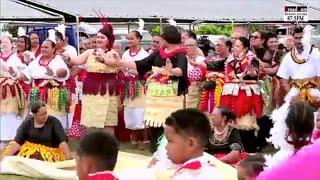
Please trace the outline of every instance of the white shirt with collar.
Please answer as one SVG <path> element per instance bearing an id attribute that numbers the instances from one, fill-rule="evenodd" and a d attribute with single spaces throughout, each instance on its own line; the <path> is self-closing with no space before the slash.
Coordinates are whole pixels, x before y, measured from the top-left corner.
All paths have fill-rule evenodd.
<path id="1" fill-rule="evenodd" d="M 223 179 L 222 175 L 220 174 L 215 166 L 205 155 L 186 161 L 181 167 L 177 169 L 175 173 L 171 178 L 171 179 L 176 180 L 218 180 Z"/>
<path id="2" fill-rule="evenodd" d="M 284 79 L 304 79 L 311 78 L 320 77 L 320 53 L 318 49 L 314 48 L 311 53 L 309 58 L 305 63 L 301 64 L 296 63 L 292 58 L 291 53 L 291 52 L 287 53 L 282 61 L 278 70 L 277 75 L 278 76 Z M 301 56 L 306 53 L 304 52 L 307 51 L 311 51 L 309 50 L 305 50 L 300 54 Z"/>

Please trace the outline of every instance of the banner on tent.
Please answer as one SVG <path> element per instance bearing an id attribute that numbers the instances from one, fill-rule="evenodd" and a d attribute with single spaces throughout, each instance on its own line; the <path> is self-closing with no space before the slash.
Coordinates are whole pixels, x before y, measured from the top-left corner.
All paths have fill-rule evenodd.
<path id="1" fill-rule="evenodd" d="M 285 6 L 284 11 L 284 21 L 298 21 L 307 22 L 308 20 L 308 10 L 307 6 Z"/>

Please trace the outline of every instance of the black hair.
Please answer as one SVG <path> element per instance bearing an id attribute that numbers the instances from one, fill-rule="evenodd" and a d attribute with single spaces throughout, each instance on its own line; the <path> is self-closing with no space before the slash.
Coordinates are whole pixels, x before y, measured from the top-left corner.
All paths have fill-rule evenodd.
<path id="1" fill-rule="evenodd" d="M 98 171 L 104 171 L 108 170 L 112 172 L 115 167 L 117 160 L 119 148 L 118 143 L 114 136 L 108 133 L 101 131 L 97 132 L 95 132 L 87 134 L 81 138 L 78 149 L 77 150 L 77 155 L 81 157 L 86 156 L 93 159 L 94 161 L 95 167 L 96 167 Z"/>
<path id="2" fill-rule="evenodd" d="M 203 113 L 195 109 L 189 108 L 185 109 L 178 110 L 174 112 L 167 118 L 166 119 L 165 124 L 174 128 L 177 133 L 181 135 L 185 135 L 195 137 L 198 141 L 198 142 L 203 148 L 207 145 L 211 132 L 211 128 L 210 123 L 207 116 Z"/>
<path id="3" fill-rule="evenodd" d="M 20 38 L 24 39 L 25 46 L 24 49 L 30 51 L 31 49 L 31 42 L 30 38 L 24 35 L 20 36 L 19 35 L 18 40 Z"/>
<path id="4" fill-rule="evenodd" d="M 303 27 L 299 26 L 295 28 L 294 29 L 292 33 L 292 37 L 293 36 L 297 33 L 303 33 L 303 29 L 304 31 Z"/>
<path id="5" fill-rule="evenodd" d="M 274 38 L 278 38 L 277 34 L 273 32 L 270 32 L 266 33 L 266 43 L 269 39 Z"/>
<path id="6" fill-rule="evenodd" d="M 225 40 L 225 43 L 228 48 L 228 52 L 231 52 L 232 47 L 232 43 L 231 40 L 227 40 L 226 42 Z"/>
<path id="7" fill-rule="evenodd" d="M 198 46 L 204 54 L 205 57 L 208 56 L 209 51 L 211 50 L 215 51 L 214 45 L 208 38 L 208 36 L 201 36 L 198 40 L 197 38 L 197 42 Z"/>
<path id="8" fill-rule="evenodd" d="M 38 37 L 39 39 L 39 35 L 37 31 L 31 31 L 28 33 L 29 37 L 33 34 L 36 34 Z"/>
<path id="9" fill-rule="evenodd" d="M 244 37 L 240 37 L 237 39 L 243 43 L 241 44 L 245 47 L 243 48 L 248 48 L 249 50 L 250 46 L 250 42 L 249 39 L 248 39 Z"/>
<path id="10" fill-rule="evenodd" d="M 293 145 L 296 150 L 297 150 L 306 145 L 310 143 L 310 138 L 314 128 L 314 109 L 308 102 L 302 101 L 295 101 L 291 103 L 289 107 L 289 111 L 287 117 L 285 121 L 287 126 L 289 130 L 288 139 L 287 138 L 288 143 Z"/>
<path id="11" fill-rule="evenodd" d="M 184 30 L 183 32 L 188 34 L 188 37 L 196 40 L 197 39 L 196 35 L 193 31 L 189 30 Z"/>
<path id="12" fill-rule="evenodd" d="M 232 43 L 230 39 L 228 38 L 223 37 L 218 39 L 221 40 L 224 42 L 228 49 L 228 52 L 231 52 L 232 47 Z"/>
<path id="13" fill-rule="evenodd" d="M 235 120 L 236 118 L 236 117 L 235 113 L 230 110 L 229 109 L 221 105 L 216 107 L 220 110 L 221 114 L 222 117 L 226 117 L 226 122 L 229 122 L 231 120 Z"/>
<path id="14" fill-rule="evenodd" d="M 254 32 L 258 32 L 260 35 L 261 39 L 265 40 L 266 42 L 267 35 L 264 31 L 258 30 Z"/>
<path id="15" fill-rule="evenodd" d="M 287 48 L 281 43 L 278 45 L 278 50 L 283 51 Z"/>
<path id="16" fill-rule="evenodd" d="M 135 35 L 139 40 L 140 41 L 141 41 L 143 37 L 142 36 L 140 32 L 136 30 L 134 30 L 129 33 L 134 33 Z"/>
<path id="17" fill-rule="evenodd" d="M 47 105 L 42 101 L 34 101 L 36 102 L 32 102 L 31 105 L 31 112 L 34 114 L 36 114 L 41 107 L 45 107 Z"/>
<path id="18" fill-rule="evenodd" d="M 51 43 L 52 48 L 55 48 L 56 46 L 55 42 L 53 42 L 53 41 L 49 39 L 46 39 L 43 41 L 47 41 Z"/>
<path id="19" fill-rule="evenodd" d="M 181 36 L 179 32 L 175 26 L 170 25 L 168 26 L 167 26 L 163 28 L 163 32 L 161 36 L 161 38 L 168 42 L 170 44 L 180 44 L 181 40 Z"/>
<path id="20" fill-rule="evenodd" d="M 265 159 L 262 155 L 258 154 L 251 156 L 241 161 L 240 162 L 239 166 L 247 170 L 249 176 L 258 176 L 264 169 L 265 164 L 266 160 Z M 241 177 L 241 179 L 238 173 L 238 179 L 240 180 L 244 179 Z"/>
<path id="21" fill-rule="evenodd" d="M 264 43 L 266 48 L 268 49 L 267 43 L 269 39 L 274 38 L 278 39 L 276 38 L 278 38 L 276 33 L 272 32 L 267 32 L 266 35 L 265 39 L 265 43 Z"/>
<path id="22" fill-rule="evenodd" d="M 108 49 L 110 50 L 113 46 L 115 38 L 113 33 L 107 29 L 105 28 L 103 28 L 98 31 L 98 32 L 104 35 L 108 38 Z"/>
<path id="23" fill-rule="evenodd" d="M 263 40 L 264 40 L 263 47 L 266 47 L 267 45 L 266 40 L 267 42 L 267 33 L 261 30 L 258 30 L 254 32 L 258 32 L 260 35 L 260 39 Z M 250 35 L 250 37 L 249 40 L 251 37 Z"/>
<path id="24" fill-rule="evenodd" d="M 64 37 L 62 33 L 58 31 L 56 31 L 55 34 L 55 36 L 59 38 L 60 40 L 64 41 Z"/>

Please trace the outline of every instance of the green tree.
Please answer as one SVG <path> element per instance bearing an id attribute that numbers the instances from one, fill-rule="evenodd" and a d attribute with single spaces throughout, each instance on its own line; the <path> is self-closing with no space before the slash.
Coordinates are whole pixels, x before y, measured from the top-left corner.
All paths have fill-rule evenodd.
<path id="1" fill-rule="evenodd" d="M 156 26 L 155 27 L 151 29 L 151 35 L 154 36 L 159 36 L 161 31 L 160 30 L 160 26 L 158 25 Z"/>
<path id="2" fill-rule="evenodd" d="M 260 30 L 264 31 L 265 30 L 265 26 L 264 25 L 254 24 L 249 24 L 248 27 L 248 31 L 250 34 L 258 30 Z"/>
<path id="3" fill-rule="evenodd" d="M 17 37 L 18 36 L 17 31 L 18 33 L 18 27 L 16 26 L 4 26 L 3 29 L 3 31 L 7 31 L 11 34 L 12 34 L 13 37 Z"/>
<path id="4" fill-rule="evenodd" d="M 223 35 L 230 36 L 232 32 L 232 24 L 224 25 L 220 25 L 204 24 L 206 25 L 202 25 L 198 26 L 197 31 L 196 29 L 196 34 L 203 35 L 207 34 L 208 35 Z"/>

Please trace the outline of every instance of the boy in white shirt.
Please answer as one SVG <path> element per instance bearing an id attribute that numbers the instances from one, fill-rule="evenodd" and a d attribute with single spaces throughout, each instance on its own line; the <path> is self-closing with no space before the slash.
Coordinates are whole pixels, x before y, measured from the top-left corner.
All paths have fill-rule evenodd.
<path id="1" fill-rule="evenodd" d="M 171 116 L 167 118 L 165 123 L 164 130 L 168 142 L 166 146 L 167 153 L 170 160 L 175 164 L 182 164 L 175 172 L 171 179 L 178 180 L 176 179 L 181 179 L 185 180 L 190 179 L 194 180 L 213 179 L 222 179 L 221 174 L 217 170 L 213 163 L 206 157 L 204 155 L 204 148 L 207 143 L 210 136 L 211 128 L 209 121 L 206 115 L 194 109 L 182 109 L 184 110 L 179 110 L 171 114 Z"/>

